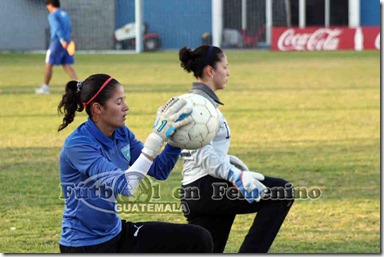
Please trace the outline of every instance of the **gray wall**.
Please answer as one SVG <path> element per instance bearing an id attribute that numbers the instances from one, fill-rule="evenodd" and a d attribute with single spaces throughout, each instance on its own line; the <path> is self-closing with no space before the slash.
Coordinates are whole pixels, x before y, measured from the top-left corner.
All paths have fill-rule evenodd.
<path id="1" fill-rule="evenodd" d="M 112 49 L 114 45 L 113 36 L 115 28 L 115 0 L 61 0 L 61 6 L 71 17 L 72 23 L 73 37 L 76 43 L 77 49 L 86 50 L 101 50 Z"/>
<path id="2" fill-rule="evenodd" d="M 48 12 L 44 4 L 44 1 L 38 0 L 0 0 L 0 50 L 41 50 L 46 48 L 46 40 L 45 31 L 48 26 L 48 22 L 47 18 Z"/>
<path id="3" fill-rule="evenodd" d="M 48 12 L 46 8 L 44 0 L 0 0 L 0 51 L 7 50 L 46 50 L 48 45 L 49 35 Z M 61 0 L 61 8 L 66 11 L 71 16 L 73 29 L 73 38 L 77 44 L 76 45 L 78 50 L 101 50 L 112 49 L 114 44 L 113 35 L 115 28 L 115 0 Z"/>

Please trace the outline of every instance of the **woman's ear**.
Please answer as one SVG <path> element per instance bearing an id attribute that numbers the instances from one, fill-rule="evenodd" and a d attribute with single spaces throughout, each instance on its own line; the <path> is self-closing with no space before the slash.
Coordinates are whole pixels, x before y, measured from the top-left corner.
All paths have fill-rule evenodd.
<path id="1" fill-rule="evenodd" d="M 214 68 L 212 66 L 208 65 L 204 68 L 204 72 L 208 77 L 213 78 L 214 72 Z"/>
<path id="2" fill-rule="evenodd" d="M 98 115 L 102 114 L 102 107 L 99 103 L 95 102 L 94 102 L 91 107 L 91 110 L 93 114 L 97 114 Z"/>

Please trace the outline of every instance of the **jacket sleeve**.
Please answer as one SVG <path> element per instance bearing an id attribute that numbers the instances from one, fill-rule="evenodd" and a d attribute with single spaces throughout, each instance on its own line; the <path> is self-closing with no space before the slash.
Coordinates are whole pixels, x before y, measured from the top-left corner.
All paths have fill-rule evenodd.
<path id="1" fill-rule="evenodd" d="M 78 143 L 65 148 L 64 152 L 64 156 L 65 160 L 72 168 L 77 170 L 84 175 L 89 178 L 88 181 L 96 181 L 99 183 L 107 186 L 113 190 L 115 194 L 131 195 L 130 194 L 125 176 L 125 172 L 117 167 L 111 162 L 103 156 L 97 146 L 83 142 L 79 141 Z"/>
<path id="2" fill-rule="evenodd" d="M 48 20 L 49 20 L 50 28 L 53 32 L 53 34 L 57 36 L 57 37 L 60 41 L 65 40 L 65 34 L 64 32 L 61 24 L 55 15 L 49 15 Z"/>
<path id="3" fill-rule="evenodd" d="M 229 170 L 239 170 L 230 163 L 228 155 L 224 155 L 217 152 L 212 145 L 213 144 L 209 144 L 199 149 L 187 152 L 188 157 L 186 158 L 186 162 L 191 161 L 197 166 L 204 170 L 210 175 L 214 177 L 226 180 L 230 179 L 229 178 Z"/>
<path id="4" fill-rule="evenodd" d="M 155 158 L 147 174 L 158 180 L 163 180 L 167 179 L 170 173 L 174 167 L 181 153 L 181 149 L 167 144 L 164 148 L 162 152 Z M 132 165 L 137 159 L 139 157 L 144 146 L 142 142 L 136 139 L 133 133 L 130 130 L 130 136 L 131 154 L 131 158 L 130 165 Z"/>
<path id="5" fill-rule="evenodd" d="M 149 175 L 159 180 L 166 180 L 173 169 L 180 155 L 181 151 L 181 149 L 167 144 L 164 148 L 162 152 L 156 157 L 148 173 L 148 175 Z"/>

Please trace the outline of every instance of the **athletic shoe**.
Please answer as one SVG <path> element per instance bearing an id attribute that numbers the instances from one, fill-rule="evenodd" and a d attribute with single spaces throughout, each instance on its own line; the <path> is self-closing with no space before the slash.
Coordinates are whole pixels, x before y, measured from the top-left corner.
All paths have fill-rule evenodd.
<path id="1" fill-rule="evenodd" d="M 35 93 L 38 94 L 49 94 L 49 86 L 45 85 L 42 85 L 41 87 L 35 89 Z"/>

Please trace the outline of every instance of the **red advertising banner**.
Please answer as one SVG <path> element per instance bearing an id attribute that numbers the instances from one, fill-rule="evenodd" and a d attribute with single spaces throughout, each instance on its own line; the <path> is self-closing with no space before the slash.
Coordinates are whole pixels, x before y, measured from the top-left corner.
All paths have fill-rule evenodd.
<path id="1" fill-rule="evenodd" d="M 380 50 L 380 27 L 362 27 L 363 41 L 363 43 L 364 49 L 373 49 Z"/>
<path id="2" fill-rule="evenodd" d="M 355 49 L 355 41 L 361 44 L 362 35 L 361 30 L 357 33 L 355 28 L 341 27 L 308 27 L 303 29 L 299 28 L 291 28 L 273 27 L 272 36 L 271 49 L 275 51 L 324 51 L 347 50 Z"/>

